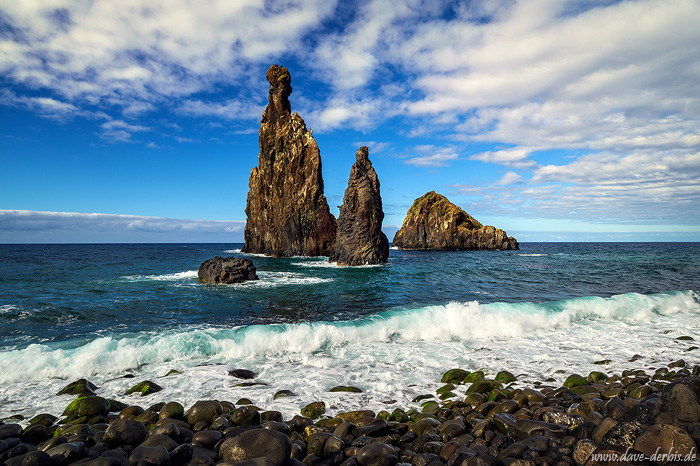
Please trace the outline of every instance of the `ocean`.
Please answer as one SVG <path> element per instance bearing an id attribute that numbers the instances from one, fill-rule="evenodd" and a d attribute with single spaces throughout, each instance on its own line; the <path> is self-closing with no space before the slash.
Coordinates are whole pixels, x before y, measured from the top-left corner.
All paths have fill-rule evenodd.
<path id="1" fill-rule="evenodd" d="M 522 243 L 520 251 L 466 251 L 436 252 L 391 250 L 388 265 L 338 268 L 323 258 L 273 258 L 241 254 L 241 244 L 160 244 L 0 245 L 0 418 L 48 412 L 58 416 L 72 397 L 55 393 L 74 379 L 87 378 L 99 387 L 98 395 L 145 407 L 163 401 L 178 401 L 187 407 L 201 399 L 237 401 L 245 397 L 261 408 L 281 411 L 287 419 L 309 402 L 325 400 L 329 413 L 359 408 L 375 410 L 416 407 L 415 396 L 436 392 L 442 373 L 451 368 L 482 369 L 492 376 L 502 369 L 516 374 L 521 385 L 549 379 L 561 384 L 568 374 L 600 370 L 614 374 L 630 368 L 657 368 L 682 358 L 692 365 L 700 361 L 700 243 Z M 216 255 L 251 258 L 261 280 L 233 285 L 205 285 L 197 282 L 198 264 Z M 153 380 L 164 390 L 144 397 L 122 395 L 129 387 L 142 380 Z M 242 386 L 228 371 L 239 368 L 255 371 L 255 385 Z M 357 386 L 362 393 L 328 392 L 332 387 Z M 297 396 L 272 399 L 277 390 L 291 390 Z M 180 373 L 165 376 L 173 368 Z"/>

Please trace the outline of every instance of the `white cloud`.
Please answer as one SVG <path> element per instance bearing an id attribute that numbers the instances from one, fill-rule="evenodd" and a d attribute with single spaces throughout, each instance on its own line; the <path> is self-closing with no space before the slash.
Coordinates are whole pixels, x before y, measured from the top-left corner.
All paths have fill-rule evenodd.
<path id="1" fill-rule="evenodd" d="M 528 159 L 531 153 L 530 149 L 517 147 L 515 148 L 505 149 L 497 151 L 491 151 L 475 154 L 469 157 L 469 159 L 490 163 L 519 166 L 521 167 L 534 165 L 533 161 Z"/>
<path id="2" fill-rule="evenodd" d="M 459 159 L 459 155 L 453 147 L 439 147 L 431 145 L 420 145 L 414 147 L 413 152 L 421 155 L 411 155 L 403 161 L 405 163 L 419 166 L 434 167 L 448 166 L 448 162 Z"/>
<path id="3" fill-rule="evenodd" d="M 335 2 L 323 0 L 295 0 L 271 3 L 258 0 L 223 1 L 211 0 L 194 4 L 189 0 L 152 1 L 126 0 L 115 2 L 108 0 L 82 1 L 56 0 L 48 1 L 24 0 L 3 4 L 1 13 L 12 28 L 0 41 L 0 72 L 14 82 L 36 89 L 49 89 L 65 100 L 101 106 L 106 104 L 128 109 L 140 103 L 166 103 L 170 98 L 190 95 L 195 92 L 211 89 L 213 83 L 239 83 L 248 79 L 250 66 L 299 46 L 299 39 L 335 10 Z"/>
<path id="4" fill-rule="evenodd" d="M 154 217 L 92 213 L 54 212 L 45 212 L 22 210 L 0 210 L 0 242 L 139 242 L 193 242 L 202 241 L 241 242 L 245 222 L 240 221 L 189 220 Z"/>
<path id="5" fill-rule="evenodd" d="M 512 172 L 508 172 L 495 184 L 502 185 L 510 185 L 514 184 L 519 183 L 522 179 L 520 175 L 516 173 L 511 171 Z"/>

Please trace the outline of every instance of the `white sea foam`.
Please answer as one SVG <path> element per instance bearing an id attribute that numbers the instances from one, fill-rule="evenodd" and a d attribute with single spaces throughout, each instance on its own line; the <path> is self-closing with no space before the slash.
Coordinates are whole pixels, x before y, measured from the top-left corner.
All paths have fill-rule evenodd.
<path id="1" fill-rule="evenodd" d="M 258 271 L 258 275 L 261 280 L 246 282 L 245 285 L 264 288 L 293 285 L 304 285 L 325 283 L 332 282 L 333 278 L 324 278 L 312 276 L 308 276 L 300 273 L 288 272 L 262 271 Z"/>
<path id="2" fill-rule="evenodd" d="M 339 265 L 335 262 L 330 262 L 327 257 L 319 260 L 308 260 L 301 262 L 295 262 L 291 264 L 298 267 L 319 268 L 367 268 L 384 267 L 386 264 L 377 264 L 365 265 L 353 266 Z"/>
<path id="3" fill-rule="evenodd" d="M 198 270 L 191 270 L 176 273 L 159 275 L 136 275 L 124 276 L 121 278 L 130 281 L 171 281 L 190 280 L 198 278 Z"/>
<path id="4" fill-rule="evenodd" d="M 241 253 L 241 249 L 240 248 L 238 249 L 234 249 L 224 250 L 223 252 L 228 254 Z"/>
<path id="5" fill-rule="evenodd" d="M 176 400 L 188 406 L 198 399 L 237 399 L 244 396 L 252 399 L 258 406 L 282 411 L 288 417 L 309 401 L 322 400 L 339 411 L 352 408 L 387 409 L 383 402 L 394 398 L 400 407 L 410 407 L 414 396 L 436 390 L 442 372 L 448 368 L 485 369 L 490 375 L 503 368 L 512 371 L 524 382 L 553 377 L 561 383 L 569 373 L 601 369 L 592 362 L 603 359 L 614 361 L 604 370 L 618 373 L 627 368 L 656 367 L 686 356 L 690 342 L 675 340 L 676 336 L 700 334 L 700 296 L 692 291 L 651 295 L 627 294 L 606 298 L 588 297 L 543 304 L 525 303 L 506 304 L 452 303 L 412 310 L 392 311 L 352 321 L 287 324 L 226 328 L 196 328 L 140 333 L 132 336 L 98 338 L 71 350 L 38 343 L 22 349 L 0 353 L 0 366 L 6 368 L 0 375 L 0 417 L 20 411 L 28 417 L 39 412 L 60 412 L 70 400 L 52 395 L 73 379 L 86 376 L 101 387 L 99 395 L 130 401 L 121 395 L 127 387 L 143 379 L 156 379 L 165 389 L 144 399 L 142 403 Z M 238 381 L 228 376 L 228 367 L 252 368 L 267 386 L 235 387 Z M 361 394 L 328 393 L 334 385 L 356 385 L 365 391 Z M 279 389 L 289 389 L 302 396 L 272 401 L 272 395 Z M 170 368 L 178 368 L 183 374 L 160 379 Z M 128 372 L 134 373 L 137 378 L 111 380 Z M 634 363 L 627 362 L 637 352 L 645 358 Z M 37 400 L 35 405 L 27 409 L 25 399 Z M 225 365 L 196 366 L 205 362 Z"/>

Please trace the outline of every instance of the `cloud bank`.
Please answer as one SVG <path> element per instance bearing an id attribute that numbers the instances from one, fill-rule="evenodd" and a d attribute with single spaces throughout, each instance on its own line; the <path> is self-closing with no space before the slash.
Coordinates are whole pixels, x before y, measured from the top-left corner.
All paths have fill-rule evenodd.
<path id="1" fill-rule="evenodd" d="M 94 213 L 42 212 L 23 210 L 0 210 L 0 243 L 74 243 L 97 242 L 105 243 L 160 242 L 243 242 L 244 221 L 187 220 L 153 217 Z"/>

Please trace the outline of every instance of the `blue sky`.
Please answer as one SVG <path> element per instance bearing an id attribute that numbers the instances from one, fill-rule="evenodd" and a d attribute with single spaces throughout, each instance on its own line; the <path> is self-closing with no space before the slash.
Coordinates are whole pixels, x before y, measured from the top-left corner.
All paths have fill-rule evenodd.
<path id="1" fill-rule="evenodd" d="M 700 241 L 700 7 L 699 1 L 496 0 L 468 1 L 370 0 L 350 3 L 325 0 L 260 1 L 254 0 L 50 0 L 0 0 L 0 242 L 81 242 L 242 241 L 248 178 L 257 161 L 259 120 L 267 101 L 266 69 L 275 63 L 288 67 L 292 77 L 292 109 L 305 119 L 321 150 L 326 197 L 336 215 L 358 147 L 366 144 L 381 181 L 386 231 L 392 237 L 414 199 L 432 189 L 442 193 L 482 222 L 502 228 L 522 241 Z"/>

